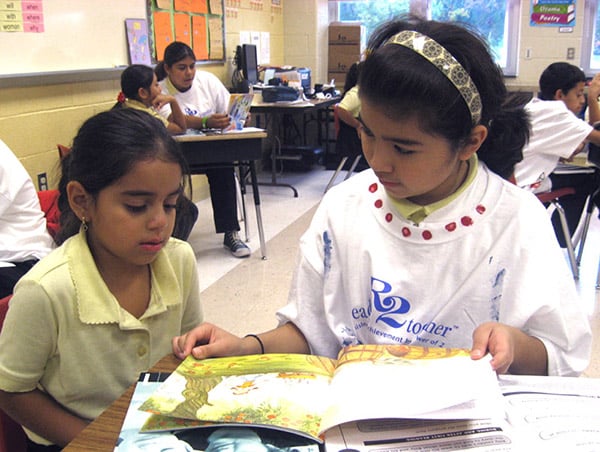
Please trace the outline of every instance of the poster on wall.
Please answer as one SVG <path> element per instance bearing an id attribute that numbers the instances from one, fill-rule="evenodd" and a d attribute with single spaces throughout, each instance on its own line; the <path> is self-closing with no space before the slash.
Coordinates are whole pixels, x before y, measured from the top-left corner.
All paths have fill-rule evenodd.
<path id="1" fill-rule="evenodd" d="M 165 48 L 174 40 L 181 41 L 192 47 L 198 61 L 224 61 L 224 29 L 223 0 L 148 0 L 152 42 L 151 49 L 153 58 L 157 61 L 162 60 Z"/>
<path id="2" fill-rule="evenodd" d="M 126 19 L 125 22 L 129 55 L 129 64 L 137 64 L 152 65 L 148 36 L 148 30 L 147 21 L 144 19 Z"/>
<path id="3" fill-rule="evenodd" d="M 531 5 L 530 26 L 548 26 L 571 27 L 575 26 L 575 10 L 576 0 L 531 0 Z"/>

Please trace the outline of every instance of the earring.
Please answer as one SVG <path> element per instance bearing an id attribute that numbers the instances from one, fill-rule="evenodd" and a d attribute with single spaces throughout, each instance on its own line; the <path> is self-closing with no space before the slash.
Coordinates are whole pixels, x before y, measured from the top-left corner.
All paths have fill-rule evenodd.
<path id="1" fill-rule="evenodd" d="M 88 230 L 88 226 L 86 222 L 85 217 L 82 217 L 81 220 L 81 228 L 85 233 Z"/>

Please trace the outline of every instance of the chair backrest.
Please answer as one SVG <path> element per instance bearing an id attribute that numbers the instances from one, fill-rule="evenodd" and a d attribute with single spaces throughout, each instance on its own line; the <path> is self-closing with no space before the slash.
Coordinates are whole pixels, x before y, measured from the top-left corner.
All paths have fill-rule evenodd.
<path id="1" fill-rule="evenodd" d="M 26 439 L 25 434 L 20 425 L 2 411 L 0 409 L 0 452 L 26 452 Z M 0 329 L 1 331 L 8 309 L 9 301 L 13 295 L 8 296 L 0 299 Z"/>
<path id="2" fill-rule="evenodd" d="M 45 215 L 46 223 L 48 231 L 54 240 L 60 227 L 60 211 L 58 205 L 59 192 L 56 188 L 51 190 L 37 191 L 38 198 L 40 202 L 40 206 Z"/>

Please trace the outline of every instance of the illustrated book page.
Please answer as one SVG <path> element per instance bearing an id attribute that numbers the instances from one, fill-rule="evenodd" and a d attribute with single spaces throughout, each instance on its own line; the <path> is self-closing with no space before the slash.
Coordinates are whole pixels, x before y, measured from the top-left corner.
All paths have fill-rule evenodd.
<path id="1" fill-rule="evenodd" d="M 144 427 L 144 431 L 172 430 L 191 420 L 233 425 L 259 425 L 288 430 L 321 441 L 326 430 L 340 423 L 358 419 L 381 418 L 466 419 L 503 417 L 503 403 L 496 377 L 487 358 L 477 361 L 471 360 L 468 350 L 428 348 L 408 346 L 363 345 L 348 347 L 341 352 L 338 361 L 312 355 L 272 354 L 198 360 L 188 357 L 151 397 L 140 408 L 153 413 Z"/>
<path id="2" fill-rule="evenodd" d="M 144 424 L 152 415 L 139 409 L 143 402 L 155 392 L 171 373 L 142 373 L 137 383 L 116 444 L 113 452 L 152 451 L 182 451 L 189 452 L 193 451 L 240 450 L 245 447 L 249 450 L 265 450 L 283 452 L 320 452 L 319 444 L 315 442 L 297 435 L 271 429 L 246 427 L 242 429 L 234 427 L 224 427 L 218 424 L 189 420 L 180 420 L 176 428 L 172 430 L 164 430 L 153 432 L 147 432 L 141 431 Z"/>
<path id="3" fill-rule="evenodd" d="M 242 94 L 238 93 L 230 94 L 228 113 L 231 119 L 230 125 L 222 131 L 225 133 L 231 131 L 242 130 L 250 112 L 252 101 L 254 96 L 253 93 L 246 93 Z"/>

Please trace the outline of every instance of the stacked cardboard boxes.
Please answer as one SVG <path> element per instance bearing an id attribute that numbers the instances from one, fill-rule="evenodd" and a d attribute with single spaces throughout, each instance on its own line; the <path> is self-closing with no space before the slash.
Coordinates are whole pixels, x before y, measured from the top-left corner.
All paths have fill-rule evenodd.
<path id="1" fill-rule="evenodd" d="M 346 74 L 352 64 L 362 59 L 362 55 L 365 48 L 366 35 L 364 26 L 357 23 L 344 23 L 334 22 L 329 25 L 329 33 L 328 80 L 335 79 L 335 83 L 338 88 L 343 87 L 345 80 Z"/>

